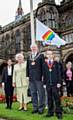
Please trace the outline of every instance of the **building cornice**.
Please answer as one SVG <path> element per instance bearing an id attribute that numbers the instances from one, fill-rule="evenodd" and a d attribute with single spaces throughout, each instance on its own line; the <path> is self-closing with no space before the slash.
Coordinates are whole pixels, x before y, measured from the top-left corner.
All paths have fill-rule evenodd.
<path id="1" fill-rule="evenodd" d="M 62 13 L 73 8 L 73 1 L 69 2 L 68 2 L 61 4 L 58 8 L 59 12 Z"/>

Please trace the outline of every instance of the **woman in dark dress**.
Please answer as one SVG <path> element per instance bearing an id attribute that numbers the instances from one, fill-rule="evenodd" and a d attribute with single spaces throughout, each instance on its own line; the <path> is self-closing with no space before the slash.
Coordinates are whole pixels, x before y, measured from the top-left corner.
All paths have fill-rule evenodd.
<path id="1" fill-rule="evenodd" d="M 11 59 L 8 59 L 7 64 L 7 66 L 3 69 L 2 78 L 2 86 L 4 86 L 5 94 L 7 107 L 5 108 L 9 109 L 7 108 L 11 109 L 12 105 L 13 93 L 12 79 L 13 71 L 13 67 Z"/>

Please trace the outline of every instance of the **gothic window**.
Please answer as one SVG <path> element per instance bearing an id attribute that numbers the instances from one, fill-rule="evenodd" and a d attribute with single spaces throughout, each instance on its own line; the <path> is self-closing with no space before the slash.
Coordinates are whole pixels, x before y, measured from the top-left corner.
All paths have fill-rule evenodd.
<path id="1" fill-rule="evenodd" d="M 24 49 L 25 51 L 29 50 L 31 42 L 31 31 L 30 24 L 26 25 L 26 26 L 23 31 L 24 35 Z"/>
<path id="2" fill-rule="evenodd" d="M 43 24 L 47 25 L 47 20 L 45 18 L 44 20 L 40 22 L 45 23 Z"/>
<path id="3" fill-rule="evenodd" d="M 72 42 L 72 34 L 69 34 L 69 42 Z"/>
<path id="4" fill-rule="evenodd" d="M 64 36 L 66 37 L 66 42 L 68 43 L 69 42 L 68 35 Z"/>
<path id="5" fill-rule="evenodd" d="M 20 52 L 20 46 L 21 36 L 19 28 L 17 31 L 16 29 L 15 37 L 15 41 L 16 53 Z"/>
<path id="6" fill-rule="evenodd" d="M 38 19 L 42 21 L 45 21 L 43 20 L 47 18 L 45 17 L 46 15 L 45 11 L 42 7 L 42 9 L 39 9 L 37 16 L 38 14 Z"/>
<path id="7" fill-rule="evenodd" d="M 55 13 L 52 7 L 51 7 L 48 14 L 48 26 L 52 28 L 57 28 L 57 22 L 56 24 L 55 15 L 57 18 L 57 13 Z"/>
<path id="8" fill-rule="evenodd" d="M 43 8 L 41 12 L 42 18 L 43 21 L 45 18 L 45 10 Z"/>
<path id="9" fill-rule="evenodd" d="M 69 33 L 69 34 L 63 36 L 63 39 L 68 43 L 69 43 L 73 42 L 73 33 Z"/>
<path id="10" fill-rule="evenodd" d="M 13 40 L 15 36 L 14 37 L 14 32 L 12 32 L 11 35 L 11 39 Z"/>
<path id="11" fill-rule="evenodd" d="M 65 26 L 71 26 L 73 23 L 73 15 L 72 14 L 70 15 L 68 14 L 65 20 Z"/>
<path id="12" fill-rule="evenodd" d="M 72 34 L 72 43 L 73 41 L 73 32 Z"/>
<path id="13" fill-rule="evenodd" d="M 66 40 L 64 35 L 63 37 L 62 35 L 62 39 L 65 40 Z"/>
<path id="14" fill-rule="evenodd" d="M 3 44 L 5 44 L 4 40 L 5 40 L 4 36 L 2 36 L 1 44 L 0 48 L 2 48 L 6 45 Z"/>
<path id="15" fill-rule="evenodd" d="M 5 39 L 6 46 L 8 46 L 10 43 L 10 35 L 8 34 L 6 34 Z"/>

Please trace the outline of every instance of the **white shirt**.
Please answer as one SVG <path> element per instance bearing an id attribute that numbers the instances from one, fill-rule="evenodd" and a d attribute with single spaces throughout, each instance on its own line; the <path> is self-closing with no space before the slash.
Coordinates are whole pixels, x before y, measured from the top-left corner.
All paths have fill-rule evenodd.
<path id="1" fill-rule="evenodd" d="M 12 66 L 8 66 L 8 76 L 11 76 L 12 74 Z"/>

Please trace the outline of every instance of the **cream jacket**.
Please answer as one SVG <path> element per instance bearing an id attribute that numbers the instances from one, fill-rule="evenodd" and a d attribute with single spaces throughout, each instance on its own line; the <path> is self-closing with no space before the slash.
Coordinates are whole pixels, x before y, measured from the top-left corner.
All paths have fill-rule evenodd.
<path id="1" fill-rule="evenodd" d="M 26 62 L 25 62 L 21 64 L 16 64 L 14 65 L 13 78 L 13 83 L 15 83 L 16 87 L 19 87 L 28 86 L 28 81 L 26 77 Z"/>

